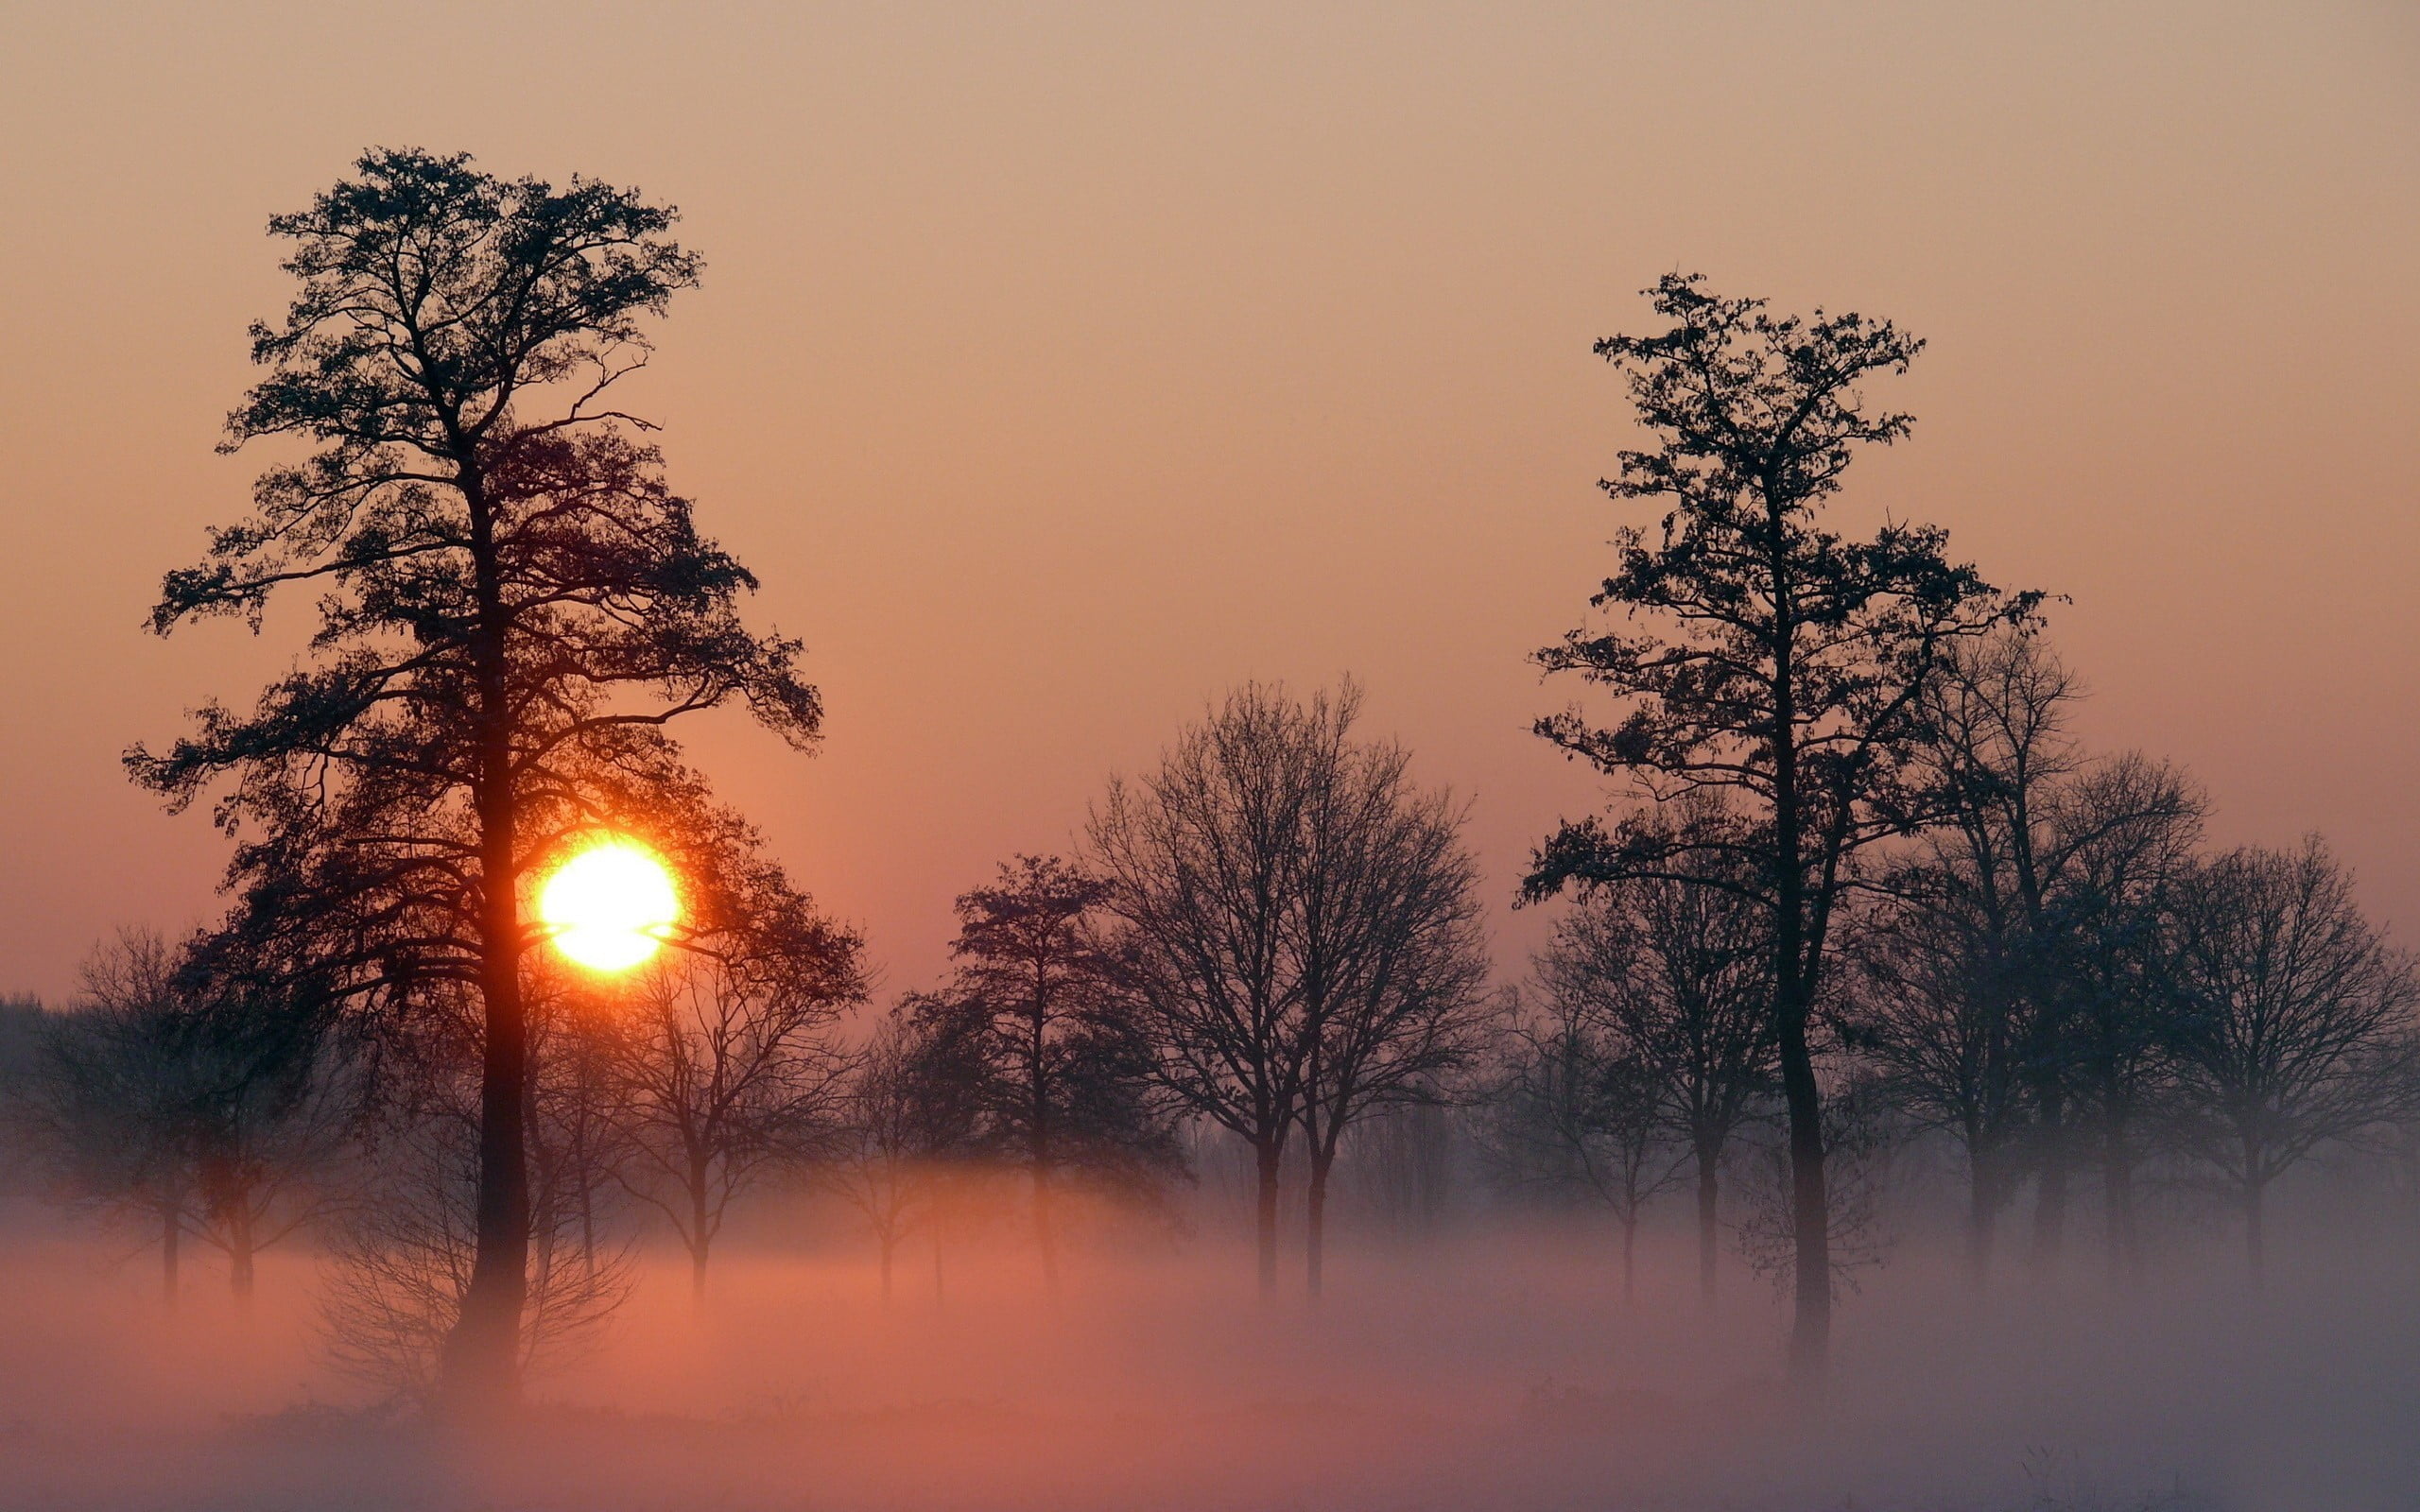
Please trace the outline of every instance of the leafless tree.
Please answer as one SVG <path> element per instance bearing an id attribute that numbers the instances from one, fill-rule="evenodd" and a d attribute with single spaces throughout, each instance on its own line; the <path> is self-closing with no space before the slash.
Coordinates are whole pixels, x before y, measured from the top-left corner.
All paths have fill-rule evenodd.
<path id="1" fill-rule="evenodd" d="M 1615 1218 L 1620 1232 L 1622 1292 L 1626 1306 L 1634 1301 L 1636 1234 L 1648 1201 L 1681 1181 L 1687 1157 L 1669 1141 L 1665 1091 L 1657 1070 L 1619 1039 L 1590 1003 L 1561 994 L 1547 995 L 1545 1011 L 1524 1018 L 1517 1006 L 1502 1045 L 1502 1061 L 1481 1096 L 1481 1144 L 1501 1180 L 1552 1194 L 1581 1194 L 1602 1205 Z"/>
<path id="2" fill-rule="evenodd" d="M 2420 996 L 2410 959 L 2388 946 L 2357 906 L 2349 876 L 2314 836 L 2291 852 L 2245 848 L 2213 859 L 2196 870 L 2184 902 L 2184 1012 L 2176 1045 L 2192 1151 L 2228 1185 L 2244 1217 L 2247 1261 L 2256 1284 L 2265 1268 L 2264 1198 L 2275 1179 L 2327 1143 L 2357 1140 L 2413 1112 L 2413 1005 Z"/>
<path id="3" fill-rule="evenodd" d="M 1247 685 L 1182 734 L 1152 773 L 1136 781 L 1115 780 L 1091 819 L 1088 837 L 1100 872 L 1115 884 L 1107 907 L 1117 917 L 1121 977 L 1139 1002 L 1159 1052 L 1161 1075 L 1190 1108 L 1245 1140 L 1254 1155 L 1259 1281 L 1264 1297 L 1275 1295 L 1278 1185 L 1285 1150 L 1302 1117 L 1306 1066 L 1318 1031 L 1288 945 L 1302 833 L 1318 767 L 1341 749 L 1352 712 L 1322 694 L 1305 706 L 1276 688 Z"/>
<path id="4" fill-rule="evenodd" d="M 919 1224 L 934 1228 L 938 1292 L 941 1248 L 936 1210 L 946 1165 L 973 1154 L 982 1115 L 980 1049 L 968 1042 L 964 1015 L 926 1012 L 930 999 L 910 998 L 886 1014 L 853 1057 L 839 1091 L 838 1125 L 816 1167 L 820 1179 L 857 1211 L 878 1246 L 882 1300 L 890 1301 L 897 1247 Z"/>
<path id="5" fill-rule="evenodd" d="M 860 990 L 853 971 L 835 976 L 825 954 L 808 950 L 802 971 L 785 958 L 737 958 L 668 951 L 632 985 L 621 1028 L 608 1041 L 626 1159 L 620 1172 L 631 1194 L 666 1216 L 690 1258 L 693 1296 L 703 1298 L 709 1256 L 734 1201 L 777 1163 L 802 1158 L 833 1119 L 844 1062 L 825 1034 L 840 1007 Z"/>
<path id="6" fill-rule="evenodd" d="M 1651 1074 L 1663 1121 L 1688 1152 L 1696 1197 L 1701 1307 L 1711 1308 L 1717 1291 L 1721 1170 L 1735 1136 L 1763 1110 L 1777 1090 L 1765 915 L 1735 891 L 1675 876 L 1627 880 L 1599 888 L 1562 919 L 1533 967 L 1540 988 L 1565 1022 L 1593 1025 Z M 1675 822 L 1703 827 L 1724 822 L 1720 811 L 1701 799 L 1683 801 Z"/>
<path id="7" fill-rule="evenodd" d="M 1290 903 L 1286 912 L 1286 957 L 1296 978 L 1310 1033 L 1300 1114 L 1306 1151 L 1306 1286 L 1314 1299 L 1322 1292 L 1326 1211 L 1332 1175 L 1342 1140 L 1358 1122 L 1379 1108 L 1439 1099 L 1443 1083 L 1475 1059 L 1492 1015 L 1483 988 L 1488 968 L 1477 893 L 1477 864 L 1461 839 L 1462 811 L 1446 793 L 1421 791 L 1409 779 L 1408 752 L 1394 743 L 1351 743 L 1346 739 L 1358 706 L 1358 690 L 1348 681 L 1336 701 L 1334 738 L 1310 764 Z"/>

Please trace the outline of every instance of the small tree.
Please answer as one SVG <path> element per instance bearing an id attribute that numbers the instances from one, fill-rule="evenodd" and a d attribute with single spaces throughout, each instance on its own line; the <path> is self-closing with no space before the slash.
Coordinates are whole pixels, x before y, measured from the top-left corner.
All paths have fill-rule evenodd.
<path id="1" fill-rule="evenodd" d="M 1171 1127 L 1153 1094 L 1151 1045 L 1141 1032 L 1133 1001 L 1118 989 L 1113 965 L 1097 938 L 1096 920 L 1110 885 L 1056 857 L 1020 856 L 1001 866 L 996 883 L 962 894 L 955 902 L 960 929 L 952 950 L 959 966 L 944 1000 L 973 1018 L 986 1073 L 986 1136 L 993 1149 L 1021 1164 L 1029 1181 L 1034 1229 L 1047 1288 L 1056 1293 L 1059 1283 L 1055 1194 L 1062 1181 L 1073 1176 L 1130 1191 L 1145 1187 L 1178 1160 Z"/>
<path id="2" fill-rule="evenodd" d="M 1828 1347 L 1832 1297 L 1822 1099 L 1807 1032 L 1834 940 L 1834 920 L 1867 850 L 1924 821 L 1910 771 L 1925 729 L 1923 698 L 1953 643 L 2031 616 L 2038 595 L 2004 596 L 1947 555 L 1944 531 L 1889 523 L 1863 541 L 1845 539 L 1821 521 L 1858 447 L 1894 442 L 1910 431 L 1910 416 L 1866 410 L 1863 384 L 1905 369 L 1922 344 L 1859 315 L 1773 318 L 1758 300 L 1719 299 L 1676 273 L 1650 292 L 1668 331 L 1602 340 L 1596 350 L 1620 369 L 1653 449 L 1624 451 L 1608 493 L 1664 505 L 1659 536 L 1630 526 L 1616 538 L 1618 564 L 1592 603 L 1655 620 L 1655 627 L 1581 629 L 1537 656 L 1548 672 L 1572 671 L 1622 702 L 1619 721 L 1599 728 L 1577 710 L 1540 720 L 1538 733 L 1657 802 L 1710 788 L 1727 796 L 1741 822 L 1720 837 L 1693 836 L 1650 821 L 1567 823 L 1541 848 L 1524 888 L 1531 900 L 1630 878 L 1719 875 L 1768 912 L 1774 1032 L 1789 1135 L 1795 1312 L 1789 1362 L 1801 1381 L 1821 1377 Z"/>
<path id="3" fill-rule="evenodd" d="M 2420 995 L 2409 958 L 2389 948 L 2360 912 L 2347 876 L 2315 836 L 2290 853 L 2246 848 L 2214 859 L 2197 871 L 2185 901 L 2184 1013 L 2175 1044 L 2194 1150 L 2229 1186 L 2244 1218 L 2247 1260 L 2256 1285 L 2265 1271 L 2264 1199 L 2270 1185 L 2322 1146 L 2376 1132 L 2415 1109 L 2413 1006 Z"/>
<path id="4" fill-rule="evenodd" d="M 1547 1013 L 1532 1022 L 1517 1022 L 1510 1028 L 1503 1063 L 1483 1093 L 1482 1143 L 1501 1176 L 1514 1185 L 1583 1195 L 1602 1205 L 1615 1218 L 1620 1235 L 1621 1288 L 1625 1305 L 1634 1305 L 1635 1237 L 1648 1201 L 1680 1181 L 1687 1157 L 1669 1143 L 1665 1089 L 1655 1068 L 1613 1036 L 1588 1005 L 1553 993 Z"/>
<path id="5" fill-rule="evenodd" d="M 935 1011 L 931 999 L 908 998 L 883 1018 L 855 1057 L 841 1088 L 840 1118 L 818 1169 L 823 1181 L 856 1211 L 878 1246 L 882 1300 L 890 1301 L 896 1248 L 918 1224 L 934 1222 L 933 1201 L 943 1163 L 969 1157 L 976 1148 L 983 1109 L 981 1051 L 966 1015 Z M 940 1242 L 936 1232 L 936 1279 L 939 1285 Z"/>
<path id="6" fill-rule="evenodd" d="M 1736 1134 L 1763 1111 L 1776 1086 L 1765 914 L 1735 890 L 1698 879 L 1643 878 L 1602 885 L 1562 920 L 1533 967 L 1541 988 L 1564 1022 L 1596 1026 L 1652 1074 L 1662 1120 L 1688 1153 L 1695 1189 L 1701 1307 L 1712 1309 L 1718 1284 L 1721 1171 Z M 1722 812 L 1702 803 L 1684 803 L 1681 822 L 1703 828 L 1724 823 Z"/>
<path id="7" fill-rule="evenodd" d="M 260 476 L 252 518 L 216 532 L 203 563 L 168 574 L 152 623 L 163 633 L 194 617 L 260 616 L 285 586 L 313 584 L 321 622 L 307 665 L 271 686 L 249 716 L 211 704 L 167 753 L 130 752 L 132 775 L 180 806 L 225 782 L 218 819 L 248 835 L 232 867 L 242 928 L 274 941 L 333 1009 L 377 1005 L 408 1015 L 450 984 L 477 993 L 482 1063 L 475 1262 L 447 1357 L 448 1395 L 466 1409 L 510 1399 L 530 1249 L 528 1016 L 521 998 L 525 882 L 566 845 L 601 828 L 663 836 L 663 792 L 689 781 L 663 730 L 674 717 L 735 700 L 793 744 L 810 743 L 821 719 L 817 695 L 795 675 L 796 643 L 749 633 L 735 609 L 754 579 L 695 529 L 688 502 L 666 489 L 642 421 L 604 399 L 647 356 L 639 323 L 697 280 L 699 261 L 668 237 L 674 213 L 603 183 L 499 180 L 461 157 L 379 149 L 303 211 L 272 219 L 301 288 L 284 321 L 253 328 L 253 359 L 270 370 L 230 419 L 227 447 L 293 437 L 316 449 Z"/>
<path id="8" fill-rule="evenodd" d="M 631 1194 L 665 1214 L 691 1259 L 693 1297 L 703 1298 L 709 1255 L 733 1202 L 778 1163 L 803 1159 L 830 1129 L 844 1060 L 825 1034 L 842 1007 L 863 997 L 856 936 L 824 919 L 768 864 L 754 863 L 729 887 L 720 917 L 677 950 L 666 952 L 634 984 L 606 1040 L 614 1112 L 625 1157 L 618 1172 Z"/>

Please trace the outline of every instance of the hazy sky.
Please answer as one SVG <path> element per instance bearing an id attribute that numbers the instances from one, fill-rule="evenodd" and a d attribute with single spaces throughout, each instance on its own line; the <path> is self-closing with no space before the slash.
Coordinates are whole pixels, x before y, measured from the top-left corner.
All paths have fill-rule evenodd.
<path id="1" fill-rule="evenodd" d="M 218 423 L 248 380 L 243 325 L 284 305 L 267 216 L 302 204 L 370 144 L 470 150 L 495 171 L 605 177 L 680 204 L 708 283 L 677 301 L 640 402 L 663 421 L 674 481 L 765 582 L 757 618 L 805 638 L 831 712 L 824 750 L 803 761 L 734 723 L 700 732 L 700 757 L 827 906 L 864 924 L 893 988 L 926 979 L 948 930 L 947 901 L 1011 850 L 1064 847 L 1105 772 L 1145 764 L 1179 724 L 1236 679 L 1366 680 L 1374 731 L 1401 734 L 1428 778 L 1475 796 L 1474 830 L 1501 902 L 1529 843 L 1596 791 L 1526 730 L 1563 699 L 1522 659 L 1579 617 L 1621 512 L 1592 490 L 1629 430 L 1591 340 L 1648 320 L 1636 290 L 1668 268 L 1703 268 L 1721 289 L 1890 316 L 1933 343 L 1892 397 L 1920 416 L 1913 439 L 1854 474 L 1864 507 L 1939 520 L 1996 581 L 2066 593 L 2056 640 L 2094 689 L 2084 732 L 2187 763 L 2211 788 L 2223 841 L 2329 834 L 2407 939 L 2420 937 L 2420 607 L 2411 584 L 2420 555 L 2420 24 L 2394 4 L 1882 4 L 703 6 L 39 6 L 0 2 L 0 988 L 63 994 L 93 938 L 122 920 L 182 928 L 206 916 L 226 847 L 199 813 L 169 819 L 117 769 L 128 742 L 167 739 L 206 695 L 244 700 L 292 655 L 299 602 L 258 642 L 221 623 L 157 642 L 140 628 L 162 571 L 198 556 L 205 524 L 237 516 L 259 458 L 213 456 Z M 1508 948 L 1534 937 L 1536 916 L 1498 914 Z"/>

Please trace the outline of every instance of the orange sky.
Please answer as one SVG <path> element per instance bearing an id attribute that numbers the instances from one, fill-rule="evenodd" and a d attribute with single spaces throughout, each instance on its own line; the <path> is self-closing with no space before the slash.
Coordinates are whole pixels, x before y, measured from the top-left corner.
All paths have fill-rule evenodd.
<path id="1" fill-rule="evenodd" d="M 255 461 L 212 455 L 218 421 L 247 381 L 242 327 L 285 298 L 263 220 L 302 202 L 369 144 L 470 149 L 496 171 L 607 177 L 681 204 L 709 281 L 677 304 L 642 399 L 702 521 L 765 578 L 759 619 L 805 637 L 831 711 L 826 749 L 807 762 L 733 724 L 700 733 L 699 755 L 829 907 L 866 925 L 890 988 L 925 981 L 948 930 L 947 900 L 1011 850 L 1063 847 L 1106 771 L 1145 763 L 1179 722 L 1236 679 L 1365 679 L 1375 730 L 1402 734 L 1428 777 L 1476 796 L 1474 831 L 1501 902 L 1529 843 L 1594 791 L 1525 730 L 1562 699 L 1521 659 L 1579 616 L 1618 513 L 1591 489 L 1626 436 L 1616 386 L 1588 344 L 1647 318 L 1634 290 L 1678 266 L 1736 290 L 1890 316 L 1933 342 L 1895 397 L 1921 417 L 1913 440 L 1857 474 L 1866 507 L 1940 520 L 1997 581 L 2067 593 L 2056 638 L 2094 688 L 2085 732 L 2187 762 L 2212 788 L 2225 841 L 2329 833 L 2407 939 L 2420 934 L 2420 490 L 2411 454 L 2420 415 L 2420 24 L 2394 4 L 1389 4 L 1354 6 L 52 6 L 0 9 L 0 453 L 6 459 L 0 677 L 0 988 L 62 995 L 87 945 L 117 921 L 181 928 L 205 916 L 225 847 L 199 814 L 170 820 L 118 775 L 115 755 L 212 693 L 244 700 L 290 653 L 300 605 L 257 644 L 225 625 L 155 642 L 139 628 L 160 576 L 240 508 Z M 1537 916 L 1498 916 L 1508 952 L 1535 936 Z"/>

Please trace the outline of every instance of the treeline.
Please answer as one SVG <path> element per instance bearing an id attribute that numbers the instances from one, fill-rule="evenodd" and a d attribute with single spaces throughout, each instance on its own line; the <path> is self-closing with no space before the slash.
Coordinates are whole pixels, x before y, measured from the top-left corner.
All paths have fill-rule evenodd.
<path id="1" fill-rule="evenodd" d="M 316 626 L 297 665 L 241 711 L 210 701 L 165 747 L 131 747 L 128 774 L 176 810 L 204 801 L 233 840 L 226 915 L 185 942 L 130 932 L 94 956 L 75 1012 L 1 1015 L 10 1122 L 55 1194 L 155 1233 L 169 1291 L 189 1243 L 225 1253 L 240 1289 L 264 1246 L 319 1234 L 339 1357 L 469 1421 L 510 1409 L 527 1364 L 589 1333 L 627 1289 L 639 1217 L 678 1239 L 700 1288 L 731 1215 L 775 1178 L 817 1181 L 862 1215 L 889 1276 L 901 1238 L 921 1225 L 941 1254 L 977 1211 L 1014 1209 L 1055 1286 L 1067 1226 L 1098 1197 L 1148 1212 L 1223 1148 L 1244 1151 L 1262 1292 L 1278 1289 L 1282 1209 L 1299 1200 L 1308 1291 L 1322 1287 L 1330 1202 L 1352 1160 L 1387 1163 L 1431 1198 L 1456 1148 L 1503 1191 L 1601 1201 L 1625 1235 L 1668 1187 L 1692 1188 L 1705 1292 L 1725 1235 L 1790 1289 L 1794 1373 L 1822 1376 L 1837 1272 L 1868 1258 L 1893 1151 L 1919 1138 L 1962 1153 L 1977 1275 L 2004 1216 L 2027 1203 L 2042 1248 L 2091 1197 L 2121 1276 L 2143 1264 L 2142 1202 L 2189 1173 L 2233 1202 L 2259 1267 L 2270 1188 L 2319 1155 L 2393 1141 L 2411 1115 L 2411 968 L 2362 919 L 2326 850 L 2208 852 L 2193 785 L 2152 760 L 2080 751 L 2065 726 L 2073 690 L 2043 641 L 2044 593 L 1996 587 L 1927 524 L 1845 530 L 1827 513 L 1858 453 L 1906 437 L 1913 421 L 1868 399 L 1922 344 L 1861 315 L 1784 317 L 1676 273 L 1649 292 L 1663 329 L 1599 341 L 1639 424 L 1605 490 L 1632 509 L 1587 623 L 1534 659 L 1597 698 L 1539 721 L 1538 734 L 1616 785 L 1610 810 L 1546 836 L 1518 883 L 1528 902 L 1569 908 L 1528 971 L 1488 959 L 1481 883 L 1454 798 L 1415 782 L 1402 747 L 1357 733 L 1360 694 L 1242 687 L 1096 801 L 1071 855 L 1014 858 L 963 895 L 948 979 L 871 1014 L 865 943 L 821 910 L 683 758 L 674 723 L 722 707 L 808 750 L 825 723 L 799 641 L 746 623 L 752 573 L 701 531 L 620 386 L 647 366 L 646 325 L 702 276 L 667 207 L 601 181 L 498 178 L 461 155 L 380 149 L 269 231 L 285 244 L 292 301 L 251 332 L 260 376 L 228 419 L 227 448 L 272 448 L 247 514 L 163 580 L 152 628 L 264 614 L 308 585 Z M 530 908 L 543 878 L 596 844 L 643 846 L 679 879 L 680 936 L 657 964 L 613 984 L 567 966 Z"/>

